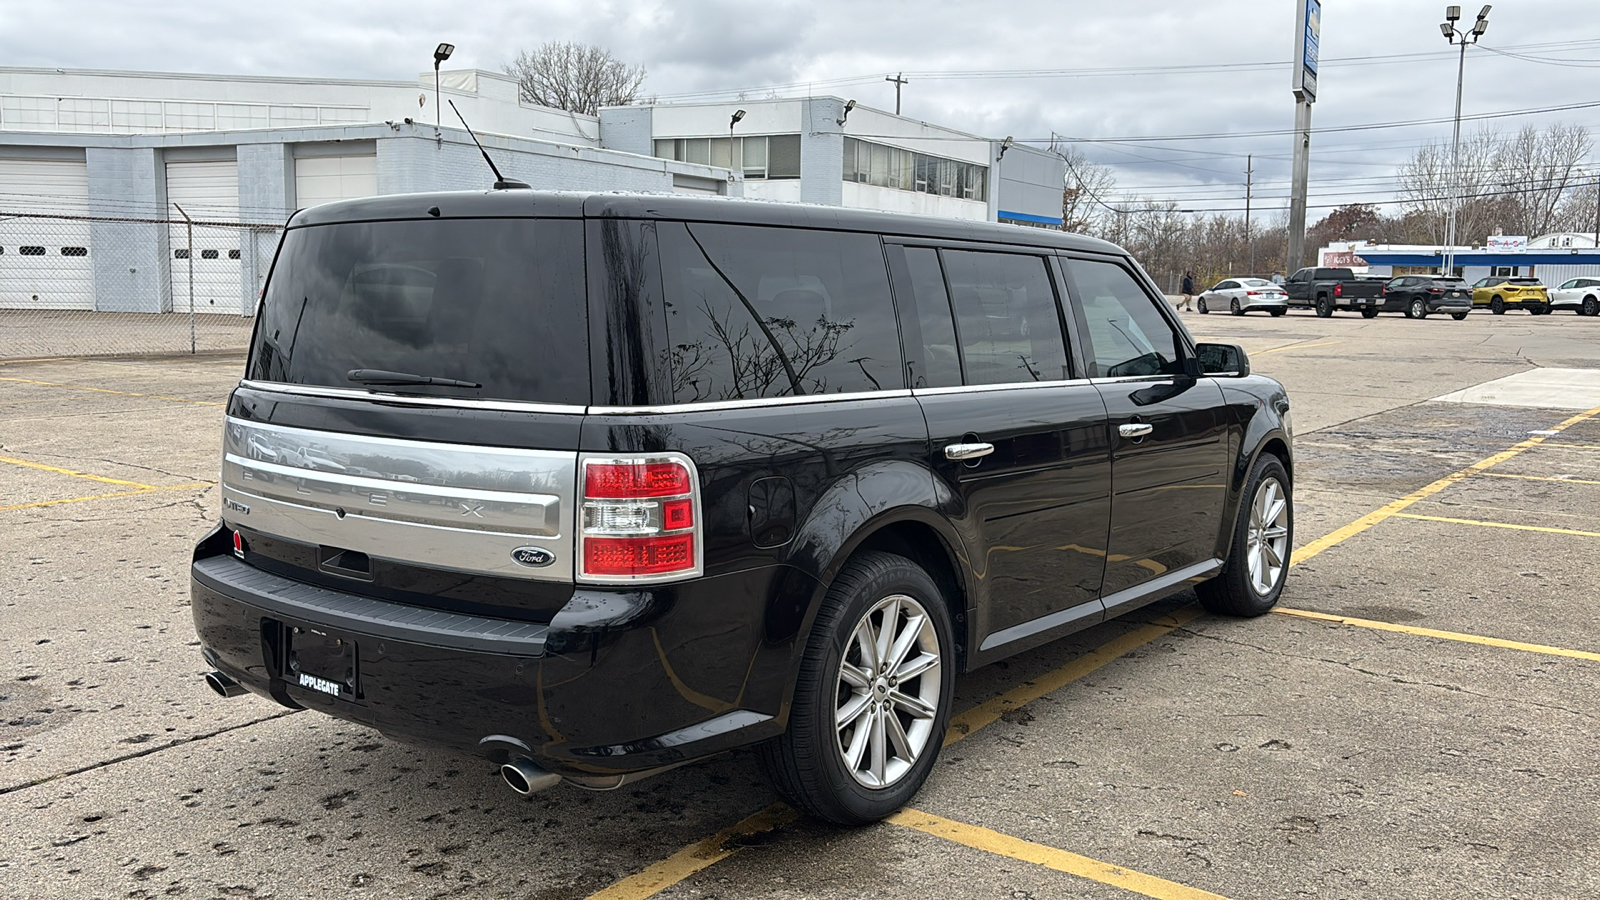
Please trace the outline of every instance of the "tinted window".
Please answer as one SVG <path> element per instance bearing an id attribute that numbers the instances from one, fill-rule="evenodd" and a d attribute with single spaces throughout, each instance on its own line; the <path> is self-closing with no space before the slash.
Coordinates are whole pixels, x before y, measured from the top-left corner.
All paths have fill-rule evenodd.
<path id="1" fill-rule="evenodd" d="M 292 229 L 287 233 L 268 286 L 248 370 L 254 379 L 358 389 L 368 387 L 347 378 L 352 369 L 374 369 L 475 382 L 482 388 L 373 385 L 374 390 L 479 398 L 574 404 L 590 402 L 582 227 L 577 220 L 444 219 L 434 220 L 336 224 Z"/>
<path id="2" fill-rule="evenodd" d="M 950 304 L 937 251 L 929 248 L 905 248 L 904 253 L 911 281 L 915 314 L 921 333 L 920 355 L 908 344 L 908 367 L 911 373 L 914 387 L 935 387 L 961 385 L 962 381 L 958 351 Z"/>
<path id="3" fill-rule="evenodd" d="M 985 252 L 942 250 L 942 256 L 955 314 L 967 385 L 1063 380 L 1071 377 L 1066 355 L 1055 293 L 1043 258 L 1032 256 Z"/>
<path id="4" fill-rule="evenodd" d="M 1091 377 L 1114 377 L 1177 374 L 1180 356 L 1177 334 L 1129 271 L 1115 263 L 1075 260 L 1068 262 L 1089 340 L 1089 354 L 1093 360 Z"/>
<path id="5" fill-rule="evenodd" d="M 658 229 L 674 399 L 680 403 L 904 388 L 899 340 L 882 248 L 876 235 L 728 225 L 663 223 Z"/>
<path id="6" fill-rule="evenodd" d="M 1221 282 L 1216 286 L 1215 290 L 1226 290 L 1238 287 L 1236 282 L 1230 280 Z"/>

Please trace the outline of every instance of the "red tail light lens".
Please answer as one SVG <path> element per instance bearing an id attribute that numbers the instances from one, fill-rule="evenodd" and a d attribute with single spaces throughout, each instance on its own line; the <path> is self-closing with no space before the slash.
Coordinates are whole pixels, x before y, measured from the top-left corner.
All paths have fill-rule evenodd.
<path id="1" fill-rule="evenodd" d="M 675 496 L 691 493 L 690 474 L 686 466 L 674 461 L 660 462 L 633 462 L 589 463 L 585 469 L 585 496 L 591 498 L 641 498 Z"/>
<path id="2" fill-rule="evenodd" d="M 1343 290 L 1342 284 L 1336 284 L 1334 290 L 1334 296 L 1338 297 L 1342 296 Z"/>
<path id="3" fill-rule="evenodd" d="M 579 580 L 604 583 L 673 580 L 700 575 L 698 487 L 691 461 L 677 454 L 655 454 L 620 458 L 590 459 L 583 461 L 584 486 L 579 525 Z"/>

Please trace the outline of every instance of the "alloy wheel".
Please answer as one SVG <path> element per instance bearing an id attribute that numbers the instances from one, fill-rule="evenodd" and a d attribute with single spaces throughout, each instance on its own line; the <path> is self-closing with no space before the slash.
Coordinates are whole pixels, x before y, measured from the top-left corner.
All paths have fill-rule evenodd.
<path id="1" fill-rule="evenodd" d="M 1247 537 L 1246 554 L 1251 587 L 1259 596 L 1267 596 L 1281 576 L 1289 558 L 1288 539 L 1289 504 L 1282 484 L 1275 478 L 1267 478 L 1261 482 L 1252 501 Z"/>
<path id="2" fill-rule="evenodd" d="M 859 783 L 870 788 L 887 788 L 906 776 L 929 745 L 940 702 L 942 655 L 937 633 L 928 613 L 916 599 L 904 594 L 893 594 L 879 601 L 859 620 L 843 653 L 837 678 L 835 717 L 836 745 L 846 769 Z"/>

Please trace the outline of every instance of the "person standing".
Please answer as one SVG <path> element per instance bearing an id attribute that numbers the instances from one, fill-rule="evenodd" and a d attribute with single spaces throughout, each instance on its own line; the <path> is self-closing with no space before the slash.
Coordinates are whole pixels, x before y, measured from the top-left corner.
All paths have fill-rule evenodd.
<path id="1" fill-rule="evenodd" d="M 1190 311 L 1192 307 L 1193 296 L 1195 291 L 1195 285 L 1192 271 L 1185 270 L 1181 284 L 1182 300 L 1178 308 L 1183 311 Z"/>

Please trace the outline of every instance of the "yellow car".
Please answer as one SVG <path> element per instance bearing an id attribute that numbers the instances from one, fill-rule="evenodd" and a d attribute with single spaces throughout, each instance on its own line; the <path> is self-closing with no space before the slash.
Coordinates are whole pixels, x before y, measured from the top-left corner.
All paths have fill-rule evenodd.
<path id="1" fill-rule="evenodd" d="M 1487 307 L 1494 315 L 1502 315 L 1507 308 L 1521 308 L 1533 315 L 1549 314 L 1550 304 L 1547 289 L 1538 278 L 1492 276 L 1481 279 L 1473 284 L 1472 303 L 1475 308 Z"/>

